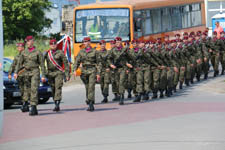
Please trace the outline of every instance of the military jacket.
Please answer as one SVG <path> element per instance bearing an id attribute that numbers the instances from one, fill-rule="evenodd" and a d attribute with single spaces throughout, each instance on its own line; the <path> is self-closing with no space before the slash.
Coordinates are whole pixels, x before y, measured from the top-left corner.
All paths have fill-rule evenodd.
<path id="1" fill-rule="evenodd" d="M 119 48 L 116 47 L 114 48 L 110 51 L 109 56 L 108 63 L 111 64 L 115 65 L 118 68 L 126 68 L 126 64 L 129 62 L 128 49 L 128 48 L 121 47 Z"/>
<path id="2" fill-rule="evenodd" d="M 16 69 L 16 65 L 19 63 L 19 59 L 21 54 L 21 51 L 19 54 L 14 57 L 13 63 L 12 63 L 8 72 L 8 75 L 12 75 L 12 74 L 15 70 Z M 21 65 L 20 67 L 19 65 L 19 72 L 22 68 Z M 23 73 L 18 75 L 21 75 L 19 76 L 25 75 Z"/>

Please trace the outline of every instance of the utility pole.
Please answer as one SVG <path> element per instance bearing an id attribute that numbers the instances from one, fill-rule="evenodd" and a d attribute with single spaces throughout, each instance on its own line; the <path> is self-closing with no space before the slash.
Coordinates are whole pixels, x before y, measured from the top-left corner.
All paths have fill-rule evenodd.
<path id="1" fill-rule="evenodd" d="M 4 103 L 3 90 L 3 28 L 2 13 L 2 0 L 0 0 L 0 137 L 2 134 L 3 118 L 3 107 Z"/>

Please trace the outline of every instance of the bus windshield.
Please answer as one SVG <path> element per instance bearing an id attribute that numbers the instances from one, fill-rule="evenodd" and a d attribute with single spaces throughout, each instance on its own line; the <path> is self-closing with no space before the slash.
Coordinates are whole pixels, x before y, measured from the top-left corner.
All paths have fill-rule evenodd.
<path id="1" fill-rule="evenodd" d="M 127 8 L 107 8 L 105 9 L 91 9 L 77 10 L 76 13 L 75 34 L 75 42 L 80 43 L 78 42 L 82 42 L 83 38 L 88 36 L 91 37 L 92 42 L 98 42 L 101 40 L 109 41 L 114 39 L 114 38 L 118 36 L 122 38 L 124 42 L 130 40 L 130 35 L 129 14 L 129 9 Z"/>

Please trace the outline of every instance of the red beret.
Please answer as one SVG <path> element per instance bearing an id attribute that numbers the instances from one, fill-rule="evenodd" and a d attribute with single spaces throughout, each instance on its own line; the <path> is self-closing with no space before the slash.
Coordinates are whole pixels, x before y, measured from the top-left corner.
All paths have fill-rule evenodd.
<path id="1" fill-rule="evenodd" d="M 217 32 L 215 31 L 214 30 L 213 35 L 217 35 Z"/>
<path id="2" fill-rule="evenodd" d="M 189 34 L 191 35 L 195 35 L 195 32 L 193 31 Z"/>
<path id="3" fill-rule="evenodd" d="M 115 41 L 122 41 L 122 38 L 121 37 L 117 37 L 116 36 Z"/>
<path id="4" fill-rule="evenodd" d="M 91 41 L 91 38 L 89 37 L 85 37 L 83 40 L 83 42 L 90 41 Z"/>
<path id="5" fill-rule="evenodd" d="M 188 35 L 187 31 L 186 33 L 185 31 L 183 34 L 184 37 L 184 35 Z"/>
<path id="6" fill-rule="evenodd" d="M 221 34 L 225 34 L 224 30 L 223 32 L 222 30 Z"/>
<path id="7" fill-rule="evenodd" d="M 208 36 L 208 32 L 203 32 L 202 36 L 203 35 Z"/>
<path id="8" fill-rule="evenodd" d="M 17 43 L 16 46 L 19 47 L 24 47 L 24 43 Z"/>
<path id="9" fill-rule="evenodd" d="M 57 43 L 56 39 L 51 39 L 49 43 L 50 45 L 54 44 L 58 44 Z"/>
<path id="10" fill-rule="evenodd" d="M 115 44 L 116 43 L 115 40 L 111 40 L 110 42 L 111 44 Z"/>
<path id="11" fill-rule="evenodd" d="M 133 44 L 134 43 L 138 43 L 138 40 L 134 39 L 134 41 L 133 39 L 131 43 Z"/>
<path id="12" fill-rule="evenodd" d="M 180 34 L 179 34 L 174 35 L 180 37 Z"/>
<path id="13" fill-rule="evenodd" d="M 100 43 L 101 44 L 103 44 L 107 42 L 105 40 L 101 40 Z"/>
<path id="14" fill-rule="evenodd" d="M 34 39 L 33 36 L 27 36 L 25 39 L 26 42 L 30 40 Z"/>

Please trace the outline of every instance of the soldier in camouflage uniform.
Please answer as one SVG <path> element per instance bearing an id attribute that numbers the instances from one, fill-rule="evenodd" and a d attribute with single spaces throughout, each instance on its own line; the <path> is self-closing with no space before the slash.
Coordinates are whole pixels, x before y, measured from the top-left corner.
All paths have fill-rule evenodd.
<path id="1" fill-rule="evenodd" d="M 34 44 L 34 40 L 32 36 L 27 36 L 25 40 L 26 42 L 27 47 L 21 54 L 19 59 L 19 63 L 17 64 L 14 76 L 16 79 L 22 65 L 23 69 L 24 67 L 25 81 L 25 90 L 28 91 L 24 93 L 25 95 L 25 97 L 30 97 L 31 110 L 30 111 L 29 115 L 33 116 L 38 115 L 37 107 L 36 107 L 38 104 L 38 90 L 40 82 L 40 71 L 39 67 L 41 67 L 42 75 L 42 82 L 45 82 L 45 73 L 43 57 L 42 53 L 38 50 L 36 48 L 33 44 Z"/>
<path id="2" fill-rule="evenodd" d="M 132 98 L 132 96 L 131 92 L 133 91 L 133 93 L 137 98 L 138 94 L 136 90 L 137 81 L 136 80 L 136 72 L 135 67 L 132 68 L 128 68 L 127 80 L 127 84 L 126 84 L 128 92 L 128 98 Z M 138 45 L 138 40 L 133 40 L 132 42 L 132 46 L 133 48 L 128 51 L 129 59 L 129 63 L 133 66 L 135 66 L 137 62 L 135 61 L 137 61 L 135 56 L 135 52 L 137 52 L 139 50 Z"/>
<path id="3" fill-rule="evenodd" d="M 219 65 L 219 60 L 220 54 L 219 56 L 220 50 L 219 52 L 220 46 L 220 42 L 222 41 L 219 41 L 218 37 L 217 39 L 217 32 L 214 31 L 213 34 L 213 38 L 211 40 L 209 46 L 210 44 L 210 51 L 209 49 L 211 57 L 211 61 L 214 71 L 214 77 L 216 77 L 219 73 L 219 67 L 218 69 Z"/>
<path id="4" fill-rule="evenodd" d="M 57 42 L 55 39 L 51 39 L 49 43 L 50 44 L 50 48 L 44 55 L 44 63 L 45 61 L 47 65 L 46 74 L 47 78 L 52 90 L 53 99 L 55 103 L 55 108 L 52 110 L 57 112 L 60 111 L 60 103 L 62 99 L 62 89 L 64 77 L 65 75 L 66 80 L 69 81 L 70 75 L 70 71 L 68 61 L 66 57 L 62 51 L 57 49 Z M 62 68 L 63 64 L 65 68 L 65 69 Z"/>
<path id="5" fill-rule="evenodd" d="M 27 112 L 29 111 L 28 100 L 30 98 L 26 98 L 25 95 L 27 94 L 24 94 L 25 90 L 24 91 L 25 87 L 25 83 L 24 81 L 25 77 L 25 73 L 24 75 L 22 68 L 23 69 L 21 66 L 19 70 L 21 71 L 18 75 L 17 79 L 19 87 L 21 94 L 23 105 L 22 103 L 21 111 L 23 112 Z M 23 50 L 24 52 L 24 43 L 17 43 L 16 45 L 17 47 L 18 52 L 19 50 L 19 54 L 16 56 L 14 58 L 12 65 L 11 64 L 8 74 L 9 81 L 10 80 L 12 79 L 12 74 L 15 70 L 17 64 L 18 64 L 20 56 L 22 52 Z"/>
<path id="6" fill-rule="evenodd" d="M 128 47 L 123 47 L 122 42 L 122 38 L 118 37 L 115 38 L 116 42 L 116 47 L 110 51 L 110 55 L 109 53 L 110 58 L 108 61 L 108 62 L 113 70 L 115 74 L 114 79 L 116 79 L 116 87 L 118 88 L 118 92 L 120 92 L 116 94 L 119 94 L 120 100 L 119 104 L 122 105 L 124 104 L 124 99 L 125 87 L 126 73 L 127 67 L 130 68 L 132 68 L 132 65 L 128 63 Z"/>
<path id="7" fill-rule="evenodd" d="M 121 98 L 119 98 L 118 89 L 116 83 L 116 79 L 117 81 L 115 74 L 114 69 L 111 69 L 110 74 L 111 83 L 112 87 L 112 91 L 114 95 L 113 101 L 117 101 Z M 111 50 L 109 51 L 113 50 L 116 46 L 116 41 L 115 40 L 111 40 L 110 42 Z"/>
<path id="8" fill-rule="evenodd" d="M 88 107 L 87 111 L 94 111 L 95 95 L 95 87 L 96 77 L 98 82 L 99 80 L 100 82 L 100 63 L 98 55 L 98 53 L 95 49 L 91 47 L 90 42 L 91 41 L 90 37 L 85 37 L 83 40 L 84 49 L 80 50 L 75 60 L 74 67 L 74 76 L 76 76 L 76 71 L 80 65 L 81 64 L 82 64 L 81 71 L 81 75 L 80 77 L 85 86 L 86 92 L 86 103 L 87 103 L 89 107 Z"/>
<path id="9" fill-rule="evenodd" d="M 108 101 L 109 91 L 110 75 L 110 68 L 108 62 L 109 56 L 109 52 L 110 51 L 106 50 L 106 42 L 103 40 L 101 40 L 100 43 L 101 48 L 98 55 L 99 55 L 99 60 L 101 64 L 101 68 L 100 77 L 101 77 L 100 81 L 101 91 L 104 98 L 102 101 L 102 103 L 107 103 Z"/>

